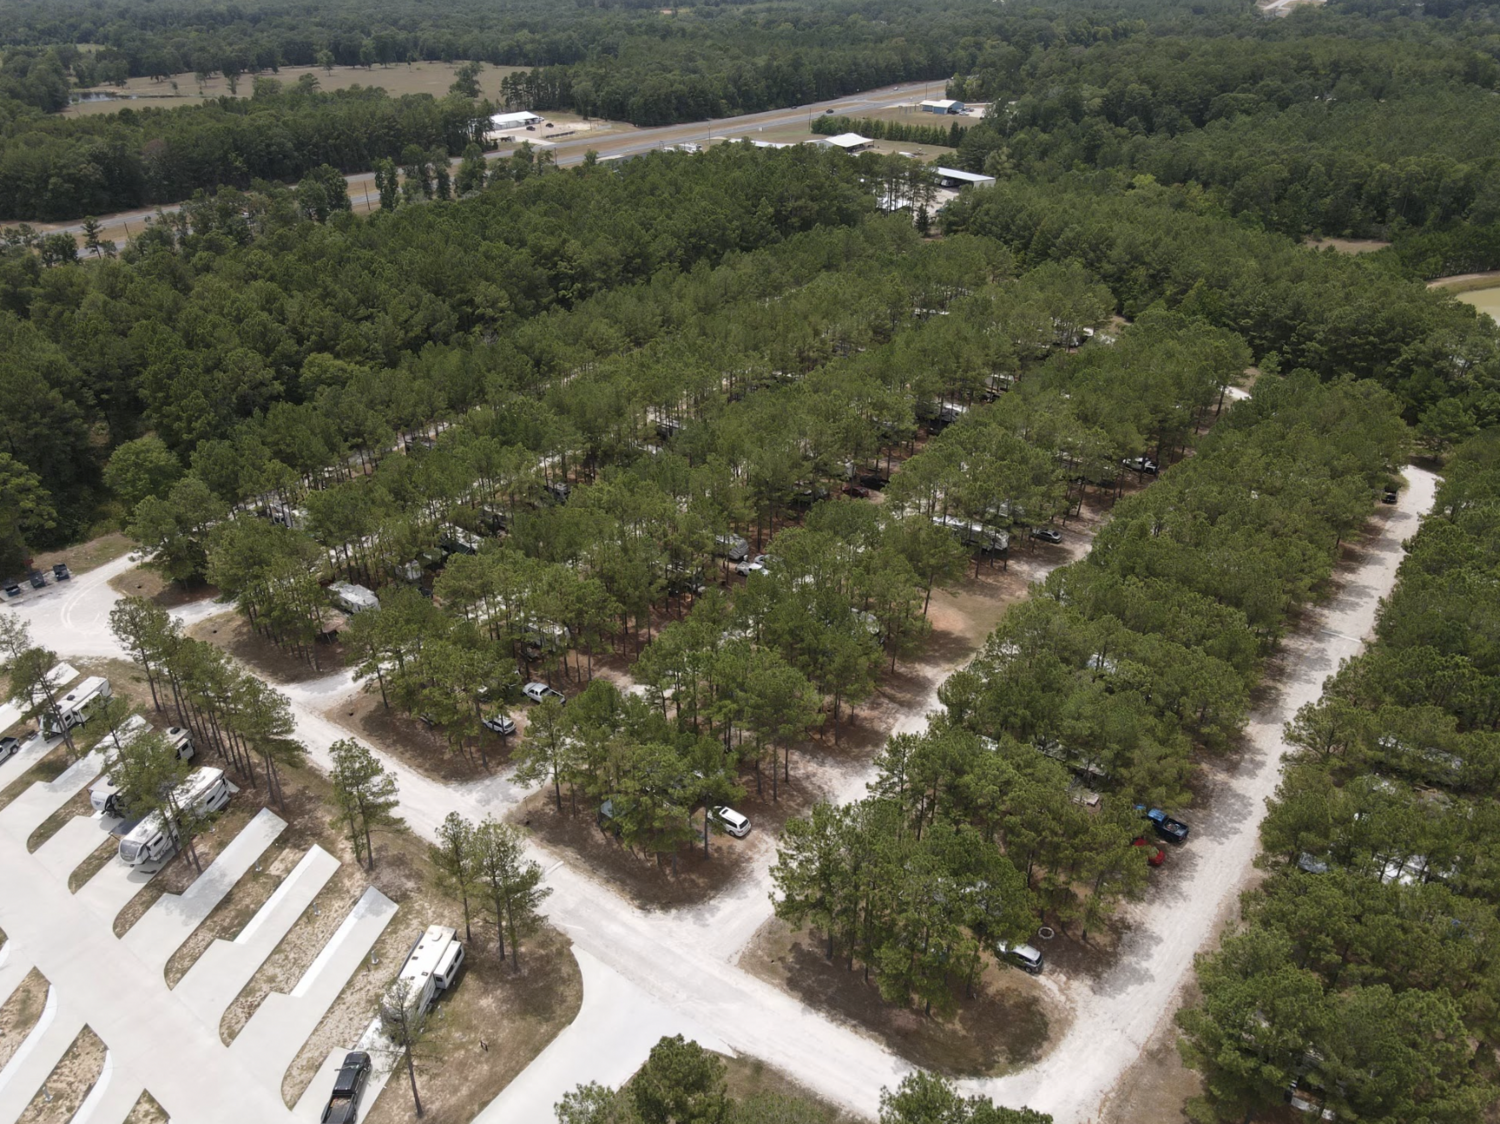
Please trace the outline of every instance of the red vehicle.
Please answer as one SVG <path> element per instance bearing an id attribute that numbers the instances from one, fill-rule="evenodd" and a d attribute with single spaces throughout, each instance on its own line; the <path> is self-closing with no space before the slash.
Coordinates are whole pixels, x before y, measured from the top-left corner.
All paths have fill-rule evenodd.
<path id="1" fill-rule="evenodd" d="M 869 499 L 872 493 L 870 489 L 862 485 L 853 483 L 843 485 L 842 490 L 844 494 L 855 498 L 864 499 Z"/>
<path id="2" fill-rule="evenodd" d="M 1152 849 L 1148 856 L 1148 864 L 1154 867 L 1162 865 L 1166 856 L 1165 850 L 1154 842 L 1142 837 L 1138 837 L 1132 842 L 1135 847 L 1144 847 Z"/>

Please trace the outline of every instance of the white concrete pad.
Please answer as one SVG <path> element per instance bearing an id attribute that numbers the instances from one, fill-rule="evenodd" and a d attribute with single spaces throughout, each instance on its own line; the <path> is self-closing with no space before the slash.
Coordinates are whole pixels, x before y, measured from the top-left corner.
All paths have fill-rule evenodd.
<path id="1" fill-rule="evenodd" d="M 151 968 L 164 969 L 169 959 L 286 827 L 285 821 L 264 807 L 221 852 L 183 894 L 163 894 L 124 936 L 123 943 Z"/>
<path id="2" fill-rule="evenodd" d="M 0 830 L 4 830 L 24 845 L 31 832 L 75 795 L 89 785 L 100 773 L 104 764 L 103 756 L 97 752 L 91 752 L 73 764 L 53 781 L 31 785 L 0 812 Z"/>
<path id="3" fill-rule="evenodd" d="M 117 842 L 111 834 L 112 828 L 120 822 L 117 818 L 96 814 L 73 817 L 35 851 L 37 860 L 65 884 L 74 870 L 105 842 Z"/>
<path id="4" fill-rule="evenodd" d="M 114 1052 L 107 1050 L 99 1077 L 80 1106 L 69 1120 L 69 1124 L 123 1124 L 144 1091 L 139 1081 L 126 1071 L 123 1065 L 118 1063 Z"/>
<path id="5" fill-rule="evenodd" d="M 10 937 L 4 945 L 0 945 L 0 1007 L 4 1004 L 30 971 L 33 965 L 30 959 L 18 950 L 18 941 Z"/>
<path id="6" fill-rule="evenodd" d="M 289 995 L 274 992 L 266 998 L 229 1048 L 264 1085 L 278 1091 L 287 1068 L 397 911 L 396 904 L 374 887 L 369 887 Z"/>
<path id="7" fill-rule="evenodd" d="M 16 753 L 0 763 L 0 789 L 7 787 L 14 781 L 20 777 L 48 752 L 61 742 L 60 738 L 47 739 L 38 735 L 24 741 Z"/>
<path id="8" fill-rule="evenodd" d="M 172 993 L 217 1035 L 224 1012 L 336 871 L 340 861 L 315 845 L 288 875 L 233 941 L 215 940 L 179 982 Z"/>
<path id="9" fill-rule="evenodd" d="M 337 1073 L 345 1055 L 351 1050 L 363 1050 L 371 1055 L 372 1069 L 361 1102 L 360 1117 L 368 1115 L 390 1079 L 398 1059 L 380 1032 L 380 1019 L 376 1017 L 353 1046 L 332 1050 L 298 1101 L 293 1111 L 294 1119 L 303 1124 L 318 1124 Z"/>
<path id="10" fill-rule="evenodd" d="M 680 1034 L 715 1052 L 733 1056 L 734 1051 L 716 1035 L 668 1007 L 592 955 L 574 946 L 572 951 L 579 965 L 583 986 L 583 1001 L 577 1017 L 474 1119 L 474 1124 L 552 1120 L 554 1105 L 575 1086 L 593 1081 L 617 1089 L 637 1071 L 661 1037 Z"/>
<path id="11" fill-rule="evenodd" d="M 108 861 L 100 871 L 77 891 L 76 899 L 110 926 L 121 911 L 160 870 L 163 863 L 131 867 L 116 855 Z"/>
<path id="12" fill-rule="evenodd" d="M 47 1001 L 41 1018 L 0 1073 L 0 1121 L 14 1121 L 21 1115 L 84 1026 L 83 1016 L 61 1004 L 56 988 L 49 988 Z"/>

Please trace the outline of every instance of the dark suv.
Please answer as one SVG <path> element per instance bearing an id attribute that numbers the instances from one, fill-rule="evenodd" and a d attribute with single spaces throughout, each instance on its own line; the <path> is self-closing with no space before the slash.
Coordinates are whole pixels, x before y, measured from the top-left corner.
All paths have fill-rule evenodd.
<path id="1" fill-rule="evenodd" d="M 321 1117 L 322 1124 L 353 1124 L 357 1119 L 361 1098 L 371 1070 L 371 1059 L 367 1052 L 355 1051 L 347 1054 L 336 1077 L 333 1091 Z"/>

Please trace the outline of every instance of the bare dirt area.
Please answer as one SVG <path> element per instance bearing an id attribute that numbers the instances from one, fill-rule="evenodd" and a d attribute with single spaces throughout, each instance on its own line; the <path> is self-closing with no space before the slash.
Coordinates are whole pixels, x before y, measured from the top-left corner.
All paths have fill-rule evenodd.
<path id="1" fill-rule="evenodd" d="M 597 825 L 592 803 L 580 802 L 576 815 L 565 793 L 562 814 L 558 814 L 550 785 L 529 797 L 507 817 L 531 831 L 539 842 L 591 877 L 609 883 L 642 909 L 678 908 L 702 902 L 750 868 L 754 835 L 745 841 L 711 833 L 709 857 L 704 857 L 701 841 L 678 851 L 675 874 L 671 856 L 656 857 L 631 851 Z M 736 805 L 763 834 L 770 826 L 769 783 L 764 801 L 748 799 Z M 791 799 L 782 800 L 783 809 L 792 808 Z M 778 818 L 784 822 L 786 811 L 778 808 Z M 701 828 L 701 813 L 696 818 Z"/>
<path id="2" fill-rule="evenodd" d="M 106 1051 L 105 1045 L 92 1029 L 85 1025 L 15 1124 L 68 1124 L 98 1079 L 103 1067 Z"/>
<path id="3" fill-rule="evenodd" d="M 822 1100 L 788 1075 L 756 1058 L 742 1056 L 725 1058 L 727 1092 L 735 1100 L 740 1102 L 757 1095 L 777 1095 L 797 1098 L 811 1103 L 820 1114 L 821 1124 L 857 1124 L 859 1119 Z"/>
<path id="4" fill-rule="evenodd" d="M 49 983 L 34 967 L 0 1008 L 0 1071 L 8 1063 L 40 1018 L 45 1006 Z"/>
<path id="5" fill-rule="evenodd" d="M 1490 287 L 1500 282 L 1500 271 L 1491 271 L 1448 276 L 1429 281 L 1426 286 L 1430 289 L 1440 288 L 1455 293 Z"/>
<path id="6" fill-rule="evenodd" d="M 298 683 L 320 678 L 338 670 L 343 666 L 342 649 L 338 644 L 315 643 L 309 650 L 317 660 L 316 664 L 304 654 L 278 645 L 254 630 L 243 616 L 232 610 L 199 621 L 186 630 L 187 636 L 210 643 L 224 650 L 272 683 Z"/>
<path id="7" fill-rule="evenodd" d="M 522 946 L 520 973 L 501 963 L 491 950 L 473 952 L 466 961 L 457 985 L 438 1003 L 434 1056 L 418 1060 L 418 1087 L 423 1101 L 424 1119 L 437 1124 L 466 1124 L 513 1080 L 578 1014 L 582 999 L 582 981 L 565 937 L 548 928 Z M 397 1124 L 411 1119 L 410 1091 L 404 1070 L 399 1070 L 365 1119 L 371 1124 Z"/>
<path id="8" fill-rule="evenodd" d="M 215 587 L 202 584 L 188 585 L 169 581 L 153 570 L 138 565 L 108 580 L 109 586 L 125 596 L 143 597 L 164 608 L 171 609 L 203 600 L 217 598 L 218 592 Z"/>
<path id="9" fill-rule="evenodd" d="M 75 893 L 98 873 L 118 852 L 118 840 L 112 837 L 103 842 L 81 863 L 69 874 L 68 885 L 70 893 Z"/>
<path id="10" fill-rule="evenodd" d="M 829 962 L 824 938 L 810 930 L 794 931 L 775 918 L 765 924 L 739 958 L 740 967 L 784 989 L 812 1007 L 870 1034 L 902 1057 L 919 1066 L 954 1077 L 996 1076 L 1039 1061 L 1060 1039 L 1067 1022 L 1066 1012 L 1043 985 L 1020 972 L 987 965 L 975 985 L 975 998 L 964 998 L 962 981 L 955 982 L 956 1014 L 948 1020 L 885 1002 L 874 984 L 866 981 L 859 965 L 849 971 L 846 961 Z"/>
<path id="11" fill-rule="evenodd" d="M 73 575 L 80 575 L 116 559 L 134 549 L 134 544 L 121 532 L 112 532 L 89 541 L 56 550 L 37 553 L 32 560 L 32 568 L 50 573 L 52 566 L 57 563 L 65 563 Z"/>
<path id="12" fill-rule="evenodd" d="M 149 1092 L 144 1091 L 122 1124 L 169 1124 L 169 1118 L 166 1112 Z"/>
<path id="13" fill-rule="evenodd" d="M 201 868 L 206 870 L 222 849 L 230 843 L 260 809 L 260 805 L 244 798 L 243 792 L 240 798 L 234 801 L 209 830 L 196 838 L 193 845 L 198 861 L 197 867 L 190 860 L 185 847 L 169 858 L 158 874 L 142 887 L 116 917 L 112 926 L 116 937 L 122 937 L 164 893 L 181 894 L 198 878 Z"/>
<path id="14" fill-rule="evenodd" d="M 0 791 L 0 809 L 4 808 L 33 784 L 49 782 L 61 775 L 70 765 L 65 744 L 60 743 L 34 763 L 21 775 Z"/>
<path id="15" fill-rule="evenodd" d="M 375 748 L 425 776 L 444 783 L 461 783 L 485 779 L 509 763 L 513 745 L 524 736 L 525 708 L 517 707 L 509 711 L 517 726 L 517 733 L 506 738 L 484 731 L 484 754 L 471 744 L 462 755 L 451 751 L 446 737 L 439 728 L 428 726 L 417 718 L 384 707 L 377 688 L 341 699 L 337 705 L 324 713 L 325 717 L 371 743 Z"/>

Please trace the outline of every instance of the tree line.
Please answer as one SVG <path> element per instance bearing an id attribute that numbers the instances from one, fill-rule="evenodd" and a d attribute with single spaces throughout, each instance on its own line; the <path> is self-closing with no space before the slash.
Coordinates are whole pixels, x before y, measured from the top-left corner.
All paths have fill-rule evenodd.
<path id="1" fill-rule="evenodd" d="M 855 132 L 872 139 L 886 139 L 900 142 L 959 148 L 966 125 L 962 126 L 956 121 L 946 128 L 933 124 L 912 123 L 873 118 L 856 118 L 822 115 L 813 120 L 812 130 L 815 134 L 832 136 L 848 132 Z"/>
<path id="2" fill-rule="evenodd" d="M 1434 511 L 1407 545 L 1395 590 L 1380 612 L 1374 643 L 1331 676 L 1320 699 L 1302 708 L 1285 731 L 1292 750 L 1262 831 L 1264 881 L 1244 899 L 1240 922 L 1221 947 L 1198 963 L 1201 1000 L 1180 1014 L 1185 1057 L 1204 1075 L 1205 1092 L 1193 1110 L 1196 1120 L 1230 1120 L 1282 1101 L 1290 1087 L 1308 1104 L 1354 1119 L 1462 1122 L 1483 1120 L 1495 1096 L 1497 886 L 1491 871 L 1497 769 L 1495 659 L 1489 639 L 1495 601 L 1475 592 L 1492 580 L 1494 567 L 1485 547 L 1497 529 L 1500 432 L 1490 429 L 1460 446 L 1446 464 Z"/>

